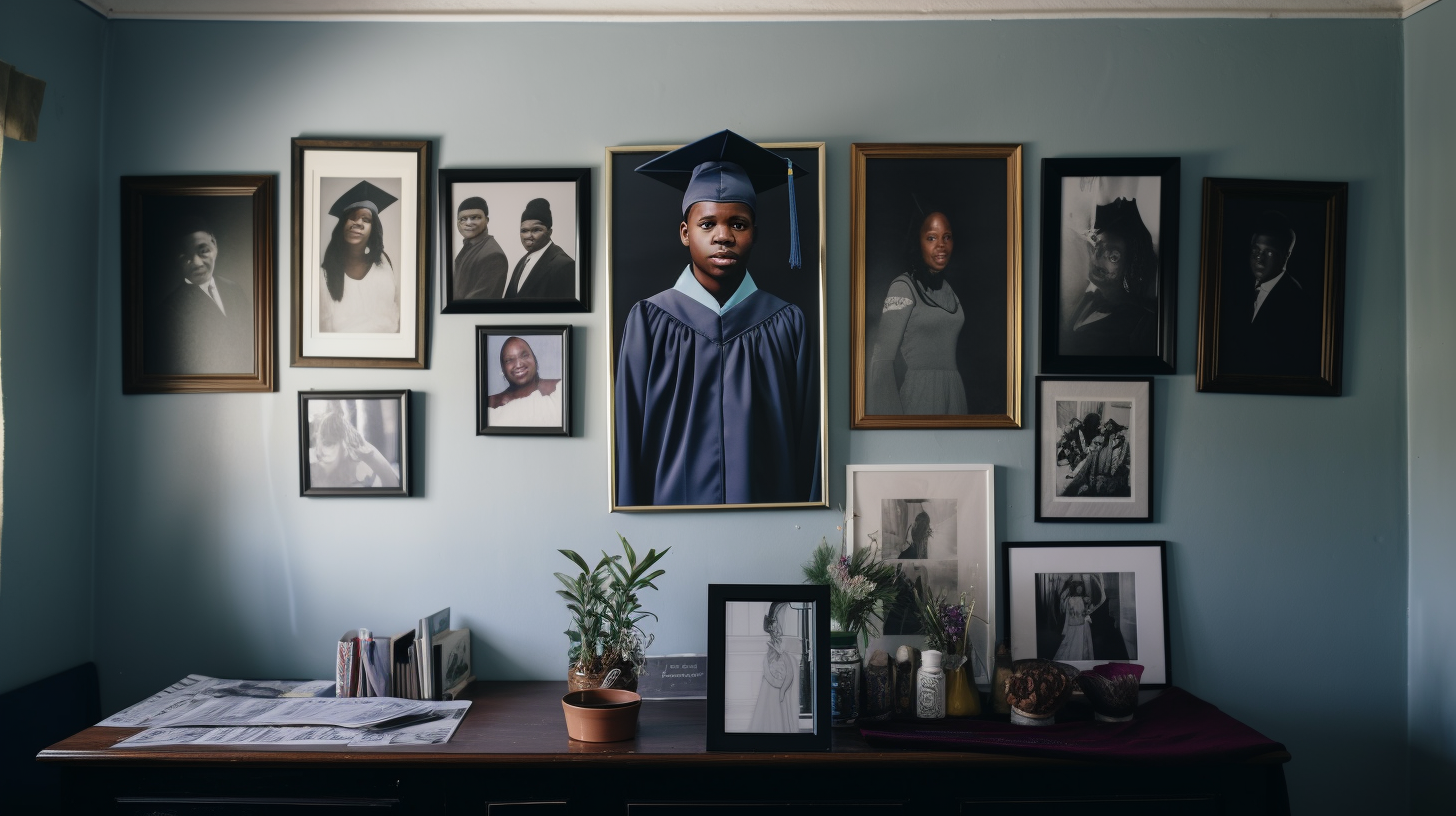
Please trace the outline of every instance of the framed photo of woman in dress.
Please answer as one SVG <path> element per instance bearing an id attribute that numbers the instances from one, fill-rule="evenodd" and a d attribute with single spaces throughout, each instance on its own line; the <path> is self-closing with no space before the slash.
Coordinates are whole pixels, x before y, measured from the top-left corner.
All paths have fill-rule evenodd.
<path id="1" fill-rule="evenodd" d="M 1095 379 L 1044 376 L 1036 379 L 1036 444 L 1035 448 L 1036 522 L 1152 522 L 1153 466 L 1153 378 Z"/>
<path id="2" fill-rule="evenodd" d="M 428 141 L 319 140 L 295 138 L 292 142 L 292 174 L 293 366 L 425 368 L 425 311 L 428 205 L 426 196 L 430 146 Z"/>
<path id="3" fill-rule="evenodd" d="M 1107 662 L 1131 662 L 1145 667 L 1140 681 L 1143 688 L 1165 688 L 1172 682 L 1166 570 L 1166 544 L 1160 541 L 1116 541 L 1106 542 L 1003 542 L 1001 551 L 1004 612 L 1012 660 L 1039 658 L 1060 661 L 1082 670 Z"/>
<path id="4" fill-rule="evenodd" d="M 1042 268 L 1041 283 L 1042 371 L 1055 374 L 1173 374 L 1177 365 L 1175 355 L 1180 159 L 1170 158 L 1044 159 L 1042 163 Z"/>
<path id="5" fill-rule="evenodd" d="M 851 279 L 851 427 L 857 429 L 1017 428 L 1021 427 L 1021 145 L 857 144 L 852 144 Z"/>
<path id="6" fill-rule="evenodd" d="M 709 657 L 707 750 L 714 751 L 828 751 L 831 743 L 829 648 L 829 587 L 824 585 L 708 585 Z"/>
<path id="7" fill-rule="evenodd" d="M 570 388 L 571 326 L 478 326 L 476 348 L 477 370 L 477 435 L 505 434 L 570 436 L 571 431 Z"/>
<path id="8" fill-rule="evenodd" d="M 409 390 L 386 391 L 299 391 L 300 496 L 358 496 L 403 497 L 411 495 Z"/>

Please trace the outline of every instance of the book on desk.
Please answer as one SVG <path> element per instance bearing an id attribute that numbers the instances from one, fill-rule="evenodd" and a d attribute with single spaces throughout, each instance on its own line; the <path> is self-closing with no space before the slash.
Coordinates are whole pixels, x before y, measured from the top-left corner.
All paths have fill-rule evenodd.
<path id="1" fill-rule="evenodd" d="M 425 700 L 454 700 L 472 680 L 469 628 L 450 628 L 450 611 L 449 607 L 419 620 L 415 628 L 390 636 L 375 635 L 368 629 L 349 630 L 342 635 L 337 643 L 335 691 L 336 697 L 360 697 L 383 696 Z"/>

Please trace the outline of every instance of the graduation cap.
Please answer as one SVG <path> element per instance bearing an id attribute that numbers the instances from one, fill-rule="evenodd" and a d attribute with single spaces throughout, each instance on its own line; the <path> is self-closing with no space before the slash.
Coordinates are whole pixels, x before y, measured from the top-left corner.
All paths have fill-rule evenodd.
<path id="1" fill-rule="evenodd" d="M 329 210 L 329 214 L 341 219 L 348 213 L 360 208 L 370 209 L 374 215 L 378 215 L 380 211 L 386 209 L 398 200 L 395 196 L 391 195 L 368 181 L 361 181 L 340 196 Z"/>
<path id="2" fill-rule="evenodd" d="M 807 175 L 806 171 L 795 167 L 792 161 L 763 148 L 732 131 L 724 130 L 663 155 L 638 167 L 635 171 L 683 191 L 682 209 L 684 216 L 693 204 L 703 201 L 743 203 L 756 212 L 756 194 L 787 183 L 789 195 L 790 233 L 790 268 L 801 267 L 794 177 Z"/>

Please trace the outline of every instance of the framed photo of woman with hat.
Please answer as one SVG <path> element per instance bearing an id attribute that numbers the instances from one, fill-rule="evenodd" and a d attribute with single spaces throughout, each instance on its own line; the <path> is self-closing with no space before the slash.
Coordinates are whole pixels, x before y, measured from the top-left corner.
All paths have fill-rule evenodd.
<path id="1" fill-rule="evenodd" d="M 428 206 L 426 192 L 430 142 L 424 141 L 319 140 L 294 138 L 292 145 L 292 211 L 293 327 L 292 366 L 425 368 L 425 308 Z"/>

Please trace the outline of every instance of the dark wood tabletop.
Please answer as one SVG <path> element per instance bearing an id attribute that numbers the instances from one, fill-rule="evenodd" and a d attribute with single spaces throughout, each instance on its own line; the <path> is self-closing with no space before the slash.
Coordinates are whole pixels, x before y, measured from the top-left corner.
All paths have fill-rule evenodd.
<path id="1" fill-rule="evenodd" d="M 649 765 L 684 765 L 724 763 L 775 764 L 791 757 L 796 766 L 861 764 L 876 767 L 892 764 L 972 764 L 1028 767 L 1088 764 L 1080 761 L 975 753 L 878 749 L 867 744 L 855 728 L 835 728 L 832 751 L 817 753 L 708 753 L 705 749 L 706 702 L 702 700 L 643 701 L 636 739 L 614 743 L 584 743 L 568 739 L 560 700 L 567 690 L 564 682 L 478 682 L 462 697 L 473 702 L 465 718 L 448 744 L 429 746 L 390 746 L 340 749 L 332 746 L 253 747 L 184 745 L 143 748 L 114 748 L 115 743 L 144 729 L 93 726 L 40 752 L 40 761 L 87 765 L 212 765 L 243 762 L 253 766 L 344 763 L 398 766 L 516 765 L 541 767 L 570 763 Z M 1290 759 L 1286 751 L 1252 759 L 1251 764 L 1280 763 Z"/>

